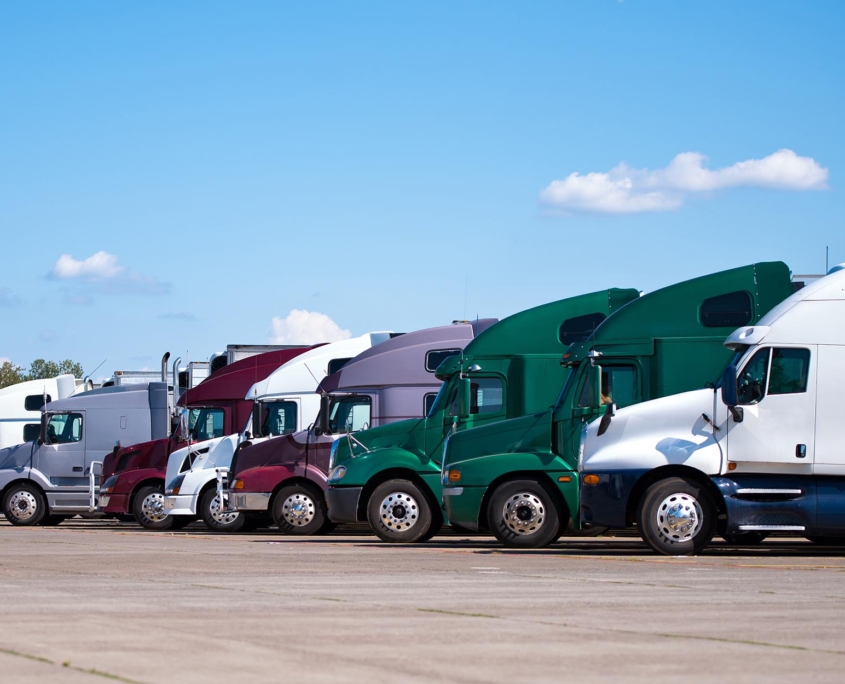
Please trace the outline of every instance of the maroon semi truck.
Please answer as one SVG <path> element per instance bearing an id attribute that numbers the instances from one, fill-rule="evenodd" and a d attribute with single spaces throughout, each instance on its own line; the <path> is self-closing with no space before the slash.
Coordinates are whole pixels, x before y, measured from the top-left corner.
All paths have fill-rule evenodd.
<path id="1" fill-rule="evenodd" d="M 182 440 L 180 430 L 175 430 L 171 437 L 118 448 L 104 459 L 97 510 L 117 517 L 131 516 L 145 528 L 160 530 L 183 526 L 191 522 L 192 518 L 168 516 L 163 507 L 166 466 L 170 453 L 189 444 Z M 253 403 L 244 398 L 252 385 L 267 378 L 272 372 L 292 359 L 314 347 L 299 347 L 272 351 L 237 361 L 216 371 L 197 386 L 184 392 L 177 404 L 187 416 L 191 444 L 243 431 L 251 415 Z"/>

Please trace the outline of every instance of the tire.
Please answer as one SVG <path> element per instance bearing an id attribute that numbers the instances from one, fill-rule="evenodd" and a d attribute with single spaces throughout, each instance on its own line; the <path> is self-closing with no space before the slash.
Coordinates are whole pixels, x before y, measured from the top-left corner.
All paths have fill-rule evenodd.
<path id="1" fill-rule="evenodd" d="M 274 498 L 272 509 L 273 518 L 280 533 L 295 535 L 313 535 L 321 532 L 327 521 L 327 507 L 322 491 L 318 494 L 310 487 L 300 484 L 294 484 L 281 488 Z"/>
<path id="2" fill-rule="evenodd" d="M 14 526 L 31 526 L 38 525 L 49 513 L 46 499 L 41 491 L 36 487 L 26 482 L 22 482 L 8 487 L 3 498 L 3 511 L 7 520 Z"/>
<path id="3" fill-rule="evenodd" d="M 705 548 L 715 534 L 717 522 L 717 510 L 711 496 L 703 486 L 695 481 L 680 477 L 672 477 L 656 482 L 647 489 L 638 508 L 637 523 L 642 539 L 657 553 L 674 556 L 696 554 Z"/>
<path id="4" fill-rule="evenodd" d="M 41 526 L 56 526 L 60 524 L 70 516 L 58 515 L 45 515 L 42 519 L 40 523 Z"/>
<path id="5" fill-rule="evenodd" d="M 823 536 L 814 535 L 805 537 L 814 544 L 832 546 L 841 546 L 845 545 L 845 537 Z"/>
<path id="6" fill-rule="evenodd" d="M 503 483 L 497 487 L 489 501 L 487 514 L 488 523 L 495 537 L 504 545 L 511 548 L 541 548 L 547 546 L 559 537 L 560 529 L 560 518 L 556 503 L 551 495 L 539 481 L 531 479 L 523 479 Z"/>
<path id="7" fill-rule="evenodd" d="M 722 534 L 720 535 L 728 544 L 742 546 L 750 546 L 759 544 L 768 537 L 768 532 L 749 531 L 751 532 L 739 532 L 732 534 Z"/>
<path id="8" fill-rule="evenodd" d="M 200 514 L 203 521 L 209 529 L 215 532 L 226 533 L 232 533 L 239 532 L 244 526 L 246 516 L 237 512 L 226 512 L 220 511 L 219 499 L 215 488 L 210 488 L 205 491 L 200 500 Z"/>
<path id="9" fill-rule="evenodd" d="M 150 485 L 141 488 L 136 494 L 133 501 L 132 507 L 135 520 L 145 529 L 158 531 L 171 529 L 173 518 L 164 512 L 164 494 L 162 485 Z"/>
<path id="10" fill-rule="evenodd" d="M 416 543 L 426 541 L 438 531 L 442 524 L 442 517 L 434 511 L 427 494 L 415 483 L 406 479 L 392 479 L 378 485 L 370 497 L 367 506 L 368 521 L 373 532 L 383 541 L 391 543 Z"/>

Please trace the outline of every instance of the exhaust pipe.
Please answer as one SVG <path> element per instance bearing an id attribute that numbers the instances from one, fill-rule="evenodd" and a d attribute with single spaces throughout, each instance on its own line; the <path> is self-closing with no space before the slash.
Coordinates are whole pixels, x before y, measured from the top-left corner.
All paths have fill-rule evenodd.
<path id="1" fill-rule="evenodd" d="M 167 384 L 167 364 L 170 357 L 170 352 L 166 352 L 162 357 L 161 366 L 161 381 Z"/>
<path id="2" fill-rule="evenodd" d="M 179 378 L 179 373 L 178 366 L 181 361 L 181 357 L 177 357 L 177 359 L 173 362 L 172 367 L 172 379 L 174 402 L 175 406 L 176 401 L 180 395 Z"/>

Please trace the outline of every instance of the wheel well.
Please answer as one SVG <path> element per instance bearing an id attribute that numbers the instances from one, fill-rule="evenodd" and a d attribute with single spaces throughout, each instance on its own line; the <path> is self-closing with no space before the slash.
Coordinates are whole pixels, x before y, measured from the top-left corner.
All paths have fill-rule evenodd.
<path id="1" fill-rule="evenodd" d="M 379 472 L 370 479 L 362 489 L 358 502 L 357 521 L 367 521 L 367 507 L 374 490 L 383 483 L 392 479 L 406 479 L 416 484 L 427 498 L 435 520 L 439 516 L 442 521 L 442 511 L 440 507 L 440 502 L 436 500 L 428 485 L 416 472 L 403 468 L 393 468 Z"/>
<path id="2" fill-rule="evenodd" d="M 129 514 L 132 514 L 134 507 L 134 502 L 137 494 L 144 486 L 161 486 L 162 490 L 164 489 L 164 480 L 157 478 L 148 478 L 136 484 L 131 493 L 129 501 L 128 510 Z"/>
<path id="3" fill-rule="evenodd" d="M 300 485 L 311 490 L 316 495 L 325 498 L 324 492 L 318 485 L 304 477 L 296 476 L 281 481 L 272 491 L 268 504 L 268 513 L 272 514 L 273 506 L 276 497 L 279 491 L 285 487 L 293 485 Z"/>
<path id="4" fill-rule="evenodd" d="M 549 493 L 557 508 L 561 524 L 571 516 L 568 506 L 561 492 L 554 484 L 548 474 L 542 471 L 513 471 L 501 475 L 493 480 L 488 486 L 482 498 L 479 514 L 479 529 L 489 529 L 489 525 L 487 513 L 489 502 L 498 487 L 507 482 L 520 479 L 535 480 Z"/>
<path id="5" fill-rule="evenodd" d="M 30 485 L 39 491 L 44 496 L 46 502 L 46 494 L 41 486 L 34 480 L 27 478 L 18 478 L 8 483 L 0 492 L 0 505 L 1 505 L 5 497 L 7 490 L 14 485 L 25 483 Z"/>
<path id="6" fill-rule="evenodd" d="M 681 477 L 694 480 L 703 486 L 711 495 L 720 515 L 725 514 L 725 504 L 721 493 L 718 488 L 709 477 L 697 469 L 683 465 L 666 465 L 649 471 L 636 482 L 629 495 L 626 510 L 626 520 L 630 523 L 635 523 L 640 500 L 648 488 L 658 481 L 672 477 Z"/>

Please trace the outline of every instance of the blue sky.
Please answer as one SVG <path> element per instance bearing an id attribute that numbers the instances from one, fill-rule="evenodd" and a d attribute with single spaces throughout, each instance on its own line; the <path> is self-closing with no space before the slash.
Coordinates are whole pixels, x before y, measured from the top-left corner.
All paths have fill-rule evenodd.
<path id="1" fill-rule="evenodd" d="M 820 272 L 828 244 L 832 263 L 845 261 L 843 99 L 845 6 L 838 2 L 595 3 L 279 3 L 150 2 L 6 3 L 0 9 L 0 221 L 3 245 L 0 278 L 0 355 L 24 366 L 36 357 L 73 358 L 89 370 L 107 358 L 103 370 L 155 367 L 164 350 L 199 361 L 229 343 L 257 343 L 388 329 L 405 331 L 477 315 L 501 317 L 546 301 L 613 286 L 650 290 L 685 278 L 758 260 L 784 260 L 797 272 Z M 324 316 L 288 315 L 296 309 Z"/>

